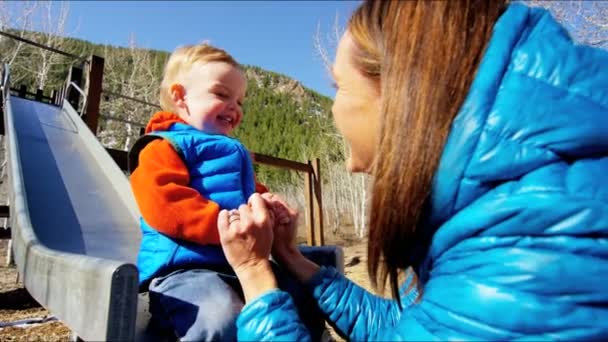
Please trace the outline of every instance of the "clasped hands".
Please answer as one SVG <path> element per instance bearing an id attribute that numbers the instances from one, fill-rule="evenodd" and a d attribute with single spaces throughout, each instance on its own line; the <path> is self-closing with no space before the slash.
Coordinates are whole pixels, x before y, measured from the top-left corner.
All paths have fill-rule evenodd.
<path id="1" fill-rule="evenodd" d="M 252 274 L 269 270 L 269 258 L 271 253 L 276 260 L 280 262 L 292 257 L 295 253 L 299 253 L 295 239 L 296 235 L 298 211 L 289 207 L 278 195 L 267 193 L 261 194 L 255 193 L 248 200 L 248 204 L 243 204 L 237 209 L 220 211 L 218 219 L 218 229 L 223 250 L 228 261 L 239 278 L 248 277 Z"/>

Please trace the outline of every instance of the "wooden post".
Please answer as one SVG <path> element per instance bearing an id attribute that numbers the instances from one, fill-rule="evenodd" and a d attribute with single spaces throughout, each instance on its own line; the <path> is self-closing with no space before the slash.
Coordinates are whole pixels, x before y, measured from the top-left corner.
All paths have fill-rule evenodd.
<path id="1" fill-rule="evenodd" d="M 38 89 L 36 90 L 35 99 L 37 101 L 42 101 L 43 95 L 43 89 Z"/>
<path id="2" fill-rule="evenodd" d="M 52 104 L 57 104 L 57 92 L 54 88 L 51 92 L 51 100 L 50 100 Z"/>
<path id="3" fill-rule="evenodd" d="M 26 97 L 27 87 L 27 86 L 22 84 L 19 89 L 18 96 L 24 98 Z"/>
<path id="4" fill-rule="evenodd" d="M 314 196 L 315 222 L 314 227 L 316 231 L 314 235 L 316 238 L 317 246 L 323 246 L 324 244 L 323 208 L 322 201 L 322 185 L 320 169 L 320 159 L 317 157 L 313 165 L 312 165 L 314 173 Z"/>
<path id="5" fill-rule="evenodd" d="M 307 238 L 307 242 L 309 246 L 315 246 L 315 226 L 314 205 L 313 203 L 314 199 L 313 190 L 314 178 L 313 173 L 307 172 L 305 176 L 305 189 L 304 189 L 306 201 L 306 214 Z M 312 166 L 310 160 L 307 165 Z"/>
<path id="6" fill-rule="evenodd" d="M 82 85 L 82 67 L 72 66 L 69 73 L 68 82 L 73 82 L 79 87 L 83 86 Z M 67 97 L 69 103 L 73 106 L 76 111 L 78 111 L 78 107 L 80 94 L 76 89 L 70 88 Z M 69 83 L 65 86 L 69 86 Z"/>
<path id="7" fill-rule="evenodd" d="M 86 108 L 85 121 L 90 130 L 96 135 L 97 134 L 97 130 L 99 115 L 99 111 L 101 96 L 103 79 L 104 63 L 104 59 L 100 57 L 93 55 L 90 60 L 90 65 L 88 78 L 89 82 L 89 86 L 87 90 L 87 104 Z"/>

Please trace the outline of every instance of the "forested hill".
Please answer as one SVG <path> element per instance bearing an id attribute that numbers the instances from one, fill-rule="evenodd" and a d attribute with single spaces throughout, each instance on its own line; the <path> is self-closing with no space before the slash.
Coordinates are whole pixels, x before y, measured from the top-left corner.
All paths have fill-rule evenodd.
<path id="1" fill-rule="evenodd" d="M 254 66 L 245 66 L 248 83 L 248 90 L 244 108 L 245 116 L 242 124 L 234 134 L 252 151 L 282 158 L 303 161 L 323 155 L 325 160 L 339 160 L 343 158 L 342 153 L 330 113 L 331 100 L 305 87 L 299 82 L 286 76 Z M 158 90 L 164 65 L 169 55 L 167 51 L 143 49 L 133 46 L 128 48 L 97 44 L 77 39 L 44 35 L 34 32 L 12 32 L 27 38 L 79 56 L 97 55 L 103 57 L 105 64 L 103 89 L 158 104 Z M 12 82 L 14 86 L 25 84 L 29 87 L 44 88 L 46 93 L 59 87 L 65 79 L 69 65 L 78 61 L 0 36 L 0 57 L 11 64 Z M 106 95 L 102 97 L 101 112 L 103 116 L 120 118 L 127 121 L 145 123 L 157 108 Z M 128 149 L 138 136 L 139 126 L 102 118 L 98 134 L 105 145 L 113 148 Z M 274 183 L 285 178 L 272 171 L 262 170 L 261 177 Z"/>

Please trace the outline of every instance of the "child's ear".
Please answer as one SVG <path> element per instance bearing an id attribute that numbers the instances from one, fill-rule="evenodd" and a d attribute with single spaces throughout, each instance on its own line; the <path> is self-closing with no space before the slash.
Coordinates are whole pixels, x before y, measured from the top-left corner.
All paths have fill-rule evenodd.
<path id="1" fill-rule="evenodd" d="M 170 89 L 169 89 L 171 96 L 174 105 L 180 108 L 184 108 L 186 107 L 185 98 L 186 94 L 185 93 L 185 88 L 180 84 L 175 84 L 171 85 Z"/>

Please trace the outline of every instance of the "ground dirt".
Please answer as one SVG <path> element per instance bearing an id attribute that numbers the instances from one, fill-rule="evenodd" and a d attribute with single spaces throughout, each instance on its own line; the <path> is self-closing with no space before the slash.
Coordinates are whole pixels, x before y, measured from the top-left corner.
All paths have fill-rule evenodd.
<path id="1" fill-rule="evenodd" d="M 6 266 L 6 260 L 8 240 L 0 240 L 0 323 L 13 322 L 26 319 L 51 317 L 49 312 L 43 308 L 31 297 L 18 279 L 17 271 L 13 266 Z M 70 338 L 70 329 L 59 321 L 50 321 L 42 324 L 30 324 L 0 328 L 0 341 L 64 341 Z M 345 275 L 364 288 L 370 288 L 366 270 L 366 240 L 345 236 L 331 236 L 326 238 L 326 244 L 335 244 L 343 247 L 345 256 Z M 331 331 L 332 337 L 339 341 L 343 340 Z"/>

